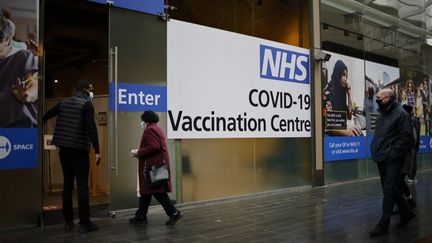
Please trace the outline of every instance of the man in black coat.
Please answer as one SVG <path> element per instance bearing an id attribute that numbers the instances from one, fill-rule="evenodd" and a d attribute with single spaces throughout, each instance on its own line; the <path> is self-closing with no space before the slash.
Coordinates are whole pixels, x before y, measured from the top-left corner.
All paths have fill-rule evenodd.
<path id="1" fill-rule="evenodd" d="M 401 213 L 401 220 L 397 227 L 403 227 L 416 216 L 407 206 L 406 202 L 401 193 L 397 188 L 398 179 L 405 159 L 405 155 L 412 148 L 413 138 L 411 120 L 409 116 L 397 101 L 394 92 L 390 89 L 383 89 L 377 93 L 376 100 L 379 107 L 380 115 L 378 118 L 374 136 L 371 145 L 372 158 L 377 162 L 382 187 L 384 196 L 383 201 L 383 214 L 377 226 L 370 231 L 370 236 L 378 236 L 388 234 L 389 227 L 394 203 L 396 203 Z"/>

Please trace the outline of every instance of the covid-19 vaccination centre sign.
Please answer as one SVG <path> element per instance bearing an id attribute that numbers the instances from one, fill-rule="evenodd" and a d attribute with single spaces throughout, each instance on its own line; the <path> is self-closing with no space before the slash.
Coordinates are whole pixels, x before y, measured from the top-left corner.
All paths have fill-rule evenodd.
<path id="1" fill-rule="evenodd" d="M 167 43 L 167 96 L 168 138 L 235 138 L 258 137 L 311 137 L 311 129 L 310 62 L 309 50 L 253 37 L 179 21 L 173 20 L 168 22 Z"/>

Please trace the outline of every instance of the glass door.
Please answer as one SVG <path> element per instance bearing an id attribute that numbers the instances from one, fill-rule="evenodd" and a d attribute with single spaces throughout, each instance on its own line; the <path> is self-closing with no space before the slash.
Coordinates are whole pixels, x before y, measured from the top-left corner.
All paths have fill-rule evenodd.
<path id="1" fill-rule="evenodd" d="M 118 8 L 110 7 L 109 14 L 109 65 L 110 99 L 109 123 L 110 173 L 110 211 L 116 211 L 126 209 L 136 208 L 138 204 L 137 193 L 137 176 L 138 160 L 130 156 L 130 150 L 139 146 L 143 130 L 140 125 L 140 117 L 144 110 L 129 111 L 118 105 L 119 99 L 131 102 L 125 95 L 124 85 L 151 85 L 166 86 L 166 22 L 159 20 L 157 16 Z M 159 125 L 166 132 L 166 112 L 159 113 L 160 117 Z"/>

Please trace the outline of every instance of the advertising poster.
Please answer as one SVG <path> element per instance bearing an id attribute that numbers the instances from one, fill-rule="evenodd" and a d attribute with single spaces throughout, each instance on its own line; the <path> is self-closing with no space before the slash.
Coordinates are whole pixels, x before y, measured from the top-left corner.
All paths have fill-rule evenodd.
<path id="1" fill-rule="evenodd" d="M 409 105 L 413 107 L 415 119 L 419 120 L 420 126 L 420 146 L 419 153 L 425 153 L 432 152 L 432 143 L 431 118 L 432 114 L 431 109 L 432 109 L 431 100 L 431 86 L 432 80 L 431 75 L 426 74 L 414 71 L 407 70 L 407 71 L 402 72 L 398 95 L 398 99 L 401 104 Z"/>
<path id="2" fill-rule="evenodd" d="M 310 64 L 309 50 L 262 39 L 179 21 L 171 20 L 168 24 L 167 55 L 168 131 L 168 138 L 172 139 L 183 138 L 235 138 L 258 137 L 311 137 L 311 129 Z"/>
<path id="3" fill-rule="evenodd" d="M 375 129 L 376 124 L 376 120 L 379 114 L 378 110 L 378 106 L 376 102 L 376 95 L 378 91 L 384 88 L 389 88 L 393 90 L 397 96 L 398 92 L 399 94 L 400 74 L 399 68 L 368 61 L 365 61 L 365 91 L 364 104 L 366 117 L 367 133 L 368 136 L 372 136 Z"/>
<path id="4" fill-rule="evenodd" d="M 376 95 L 378 91 L 384 88 L 388 88 L 393 90 L 397 96 L 400 90 L 400 72 L 399 68 L 368 61 L 365 61 L 365 92 L 364 103 L 366 120 L 367 134 L 368 141 L 367 146 L 368 157 L 371 157 L 370 146 L 374 133 L 377 119 L 379 115 L 378 106 L 376 102 Z"/>
<path id="5" fill-rule="evenodd" d="M 324 146 L 324 161 L 343 160 L 361 158 L 367 157 L 366 119 L 364 109 L 364 101 L 365 87 L 364 82 L 365 78 L 364 67 L 364 60 L 329 52 L 331 56 L 330 60 L 323 66 L 323 74 L 322 109 L 323 120 Z"/>
<path id="6" fill-rule="evenodd" d="M 38 13 L 37 7 L 38 1 L 8 1 L 1 7 L 0 18 L 0 109 L 2 113 L 0 117 L 0 169 L 8 169 L 33 168 L 37 166 L 37 113 L 38 109 L 37 105 L 38 97 L 38 47 L 37 43 L 38 35 L 38 23 L 37 19 Z"/>

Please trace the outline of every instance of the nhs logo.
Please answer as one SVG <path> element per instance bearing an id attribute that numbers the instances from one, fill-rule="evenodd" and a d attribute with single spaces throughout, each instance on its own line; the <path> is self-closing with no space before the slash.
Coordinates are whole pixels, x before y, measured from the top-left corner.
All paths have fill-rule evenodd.
<path id="1" fill-rule="evenodd" d="M 260 45 L 260 77 L 270 79 L 309 84 L 309 55 L 284 49 L 276 48 L 264 45 Z"/>

